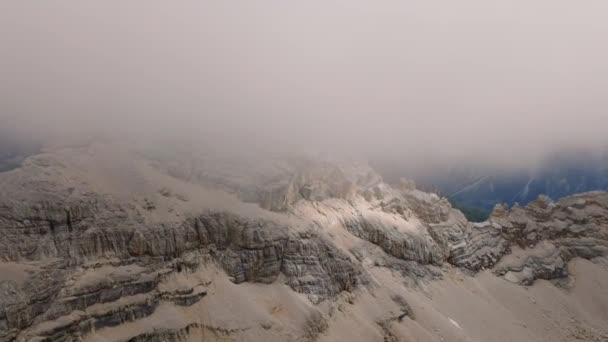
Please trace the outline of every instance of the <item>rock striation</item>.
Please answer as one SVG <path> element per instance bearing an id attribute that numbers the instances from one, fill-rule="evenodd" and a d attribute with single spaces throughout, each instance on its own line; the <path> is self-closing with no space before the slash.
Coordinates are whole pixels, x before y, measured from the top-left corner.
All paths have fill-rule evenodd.
<path id="1" fill-rule="evenodd" d="M 284 163 L 265 180 L 250 184 L 232 179 L 221 180 L 222 188 L 234 196 L 239 204 L 220 209 L 197 203 L 198 189 L 219 176 L 201 169 L 186 182 L 174 166 L 163 168 L 163 158 L 139 160 L 143 164 L 133 168 L 134 178 L 113 187 L 113 177 L 96 179 L 105 187 L 95 187 L 91 175 L 93 169 L 56 154 L 31 157 L 20 169 L 0 174 L 0 328 L 0 341 L 88 341 L 111 333 L 114 341 L 161 341 L 226 340 L 264 336 L 285 340 L 318 340 L 331 327 L 332 317 L 357 301 L 357 297 L 385 286 L 378 278 L 378 269 L 389 271 L 413 287 L 441 278 L 450 269 L 459 268 L 472 275 L 486 268 L 516 284 L 531 285 L 537 279 L 553 280 L 560 286 L 568 283 L 568 262 L 575 258 L 594 260 L 608 257 L 608 192 L 593 192 L 568 197 L 554 203 L 544 196 L 524 207 L 497 206 L 487 223 L 471 223 L 445 199 L 418 190 L 408 181 L 398 189 L 391 187 L 367 166 L 334 164 L 309 160 Z M 220 295 L 229 289 L 236 290 L 252 285 L 257 292 L 271 286 L 277 294 L 287 288 L 284 299 L 296 306 L 288 315 L 303 312 L 296 325 L 280 320 L 278 305 L 270 313 L 256 325 L 244 319 L 241 325 L 220 324 L 210 319 L 209 310 L 221 312 L 218 302 L 228 306 L 232 299 Z M 415 320 L 415 310 L 400 293 L 389 293 L 386 305 L 395 309 L 369 320 L 382 337 L 399 341 L 391 327 L 404 320 Z M 123 188 L 137 184 L 145 184 L 123 192 Z"/>

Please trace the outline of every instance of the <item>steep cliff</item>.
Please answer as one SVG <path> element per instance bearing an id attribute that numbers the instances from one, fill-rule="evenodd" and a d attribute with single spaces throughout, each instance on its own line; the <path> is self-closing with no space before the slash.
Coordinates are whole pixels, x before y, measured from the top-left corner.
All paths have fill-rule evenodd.
<path id="1" fill-rule="evenodd" d="M 151 157 L 149 152 L 110 145 L 94 145 L 46 152 L 26 160 L 20 168 L 0 174 L 0 341 L 217 341 L 232 340 L 299 341 L 352 339 L 361 341 L 440 340 L 470 341 L 527 339 L 532 340 L 583 338 L 594 341 L 607 340 L 608 299 L 602 279 L 608 279 L 608 193 L 599 192 L 576 195 L 554 203 L 542 197 L 524 208 L 497 206 L 488 222 L 472 224 L 446 200 L 417 190 L 407 181 L 398 190 L 390 187 L 369 167 L 359 164 L 300 159 L 260 162 L 260 169 L 229 163 L 230 172 L 222 173 L 218 160 L 157 156 Z M 505 313 L 532 312 L 524 306 L 512 307 L 508 294 L 520 299 L 525 286 L 548 293 L 544 280 L 551 280 L 562 305 L 552 309 L 557 313 L 568 312 L 571 316 L 514 318 Z M 571 311 L 587 279 L 597 279 L 601 285 L 592 293 L 599 308 Z M 462 314 L 456 304 L 460 291 L 491 291 L 459 304 L 477 306 L 480 313 Z M 495 329 L 477 331 L 468 323 L 475 319 Z M 551 334 L 542 334 L 551 322 L 566 322 Z M 485 316 L 493 305 L 502 316 Z M 570 262 L 582 264 L 575 271 L 568 268 Z M 500 330 L 506 325 L 520 324 L 506 332 Z M 531 300 L 543 301 L 540 294 Z"/>

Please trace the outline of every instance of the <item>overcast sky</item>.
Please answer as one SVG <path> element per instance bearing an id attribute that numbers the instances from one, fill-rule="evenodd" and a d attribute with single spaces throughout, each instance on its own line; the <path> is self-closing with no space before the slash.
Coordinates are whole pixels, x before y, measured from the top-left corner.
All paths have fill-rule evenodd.
<path id="1" fill-rule="evenodd" d="M 424 163 L 427 158 L 484 160 L 523 164 L 546 152 L 565 147 L 601 147 L 608 142 L 608 0 L 445 0 L 225 1 L 35 1 L 7 0 L 0 2 L 0 130 L 39 138 L 106 136 L 203 138 L 246 149 L 256 144 L 364 154 Z"/>

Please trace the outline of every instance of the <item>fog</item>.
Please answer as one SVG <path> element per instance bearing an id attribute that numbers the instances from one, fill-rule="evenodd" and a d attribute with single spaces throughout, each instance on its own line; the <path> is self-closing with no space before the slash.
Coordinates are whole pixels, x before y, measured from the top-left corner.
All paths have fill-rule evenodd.
<path id="1" fill-rule="evenodd" d="M 57 143 L 91 139 L 180 139 L 240 150 L 277 148 L 347 154 L 398 161 L 422 166 L 457 160 L 515 166 L 531 163 L 548 153 L 571 148 L 605 149 L 608 139 L 608 1 L 520 0 L 301 1 L 4 1 L 0 2 L 0 134 Z"/>

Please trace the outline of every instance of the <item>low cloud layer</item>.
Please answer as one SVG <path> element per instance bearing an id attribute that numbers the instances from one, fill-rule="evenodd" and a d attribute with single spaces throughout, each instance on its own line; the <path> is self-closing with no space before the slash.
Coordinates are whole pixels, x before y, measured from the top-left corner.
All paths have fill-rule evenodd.
<path id="1" fill-rule="evenodd" d="M 0 77 L 0 133 L 55 141 L 93 137 L 194 139 L 238 149 L 277 147 L 355 154 L 426 164 L 431 160 L 469 160 L 516 166 L 562 148 L 605 148 L 608 138 L 608 48 L 606 44 L 608 3 L 604 0 L 570 1 L 563 0 L 363 1 L 215 1 L 62 1 L 44 2 L 4 1 L 0 6 Z"/>

